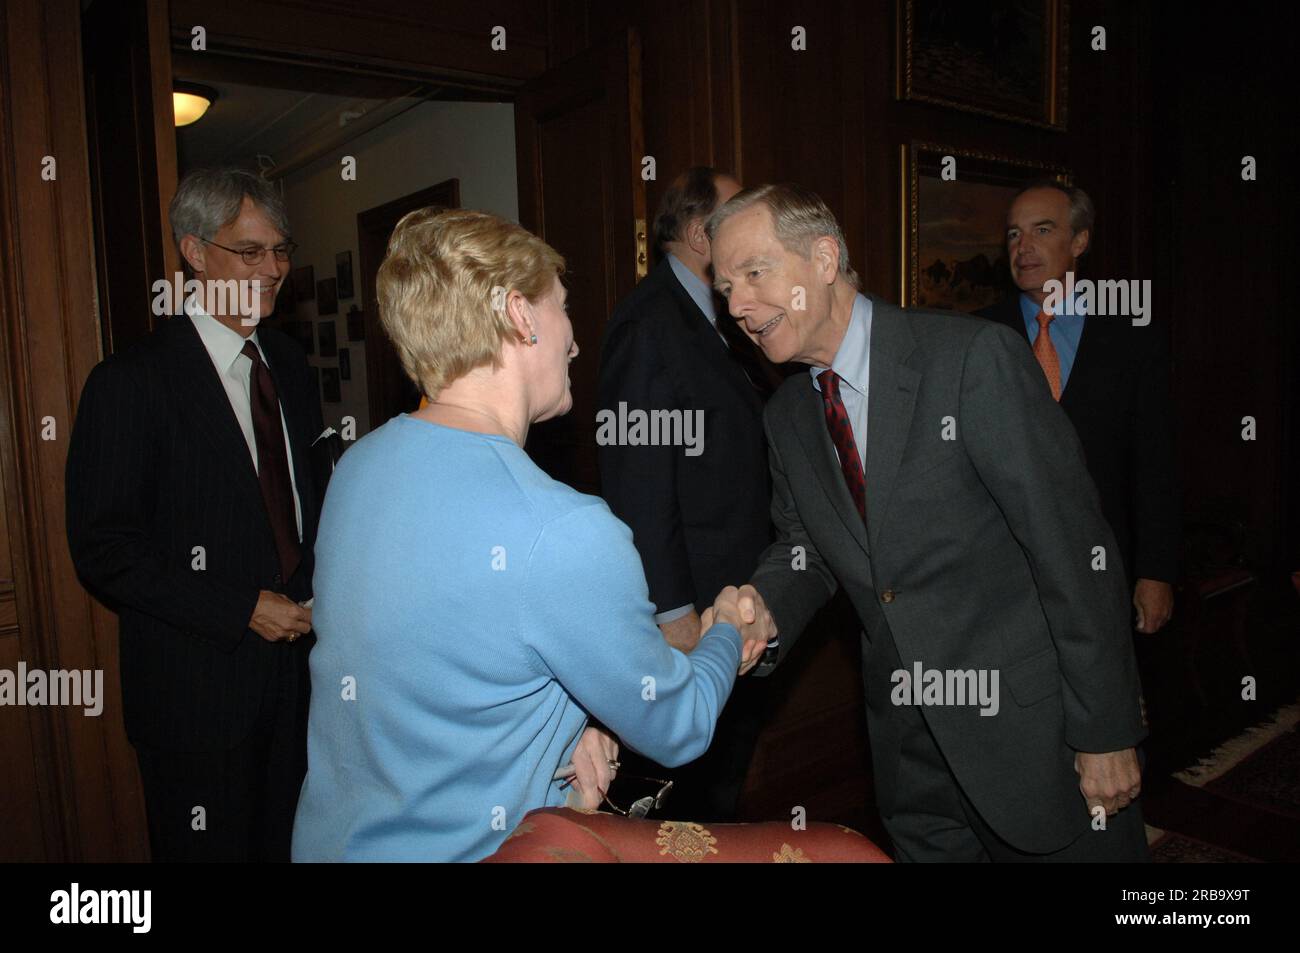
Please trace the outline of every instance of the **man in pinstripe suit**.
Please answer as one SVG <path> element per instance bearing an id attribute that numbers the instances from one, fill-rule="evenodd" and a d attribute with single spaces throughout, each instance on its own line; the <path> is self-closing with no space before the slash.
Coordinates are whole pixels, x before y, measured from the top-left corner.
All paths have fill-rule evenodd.
<path id="1" fill-rule="evenodd" d="M 320 407 L 302 350 L 287 335 L 257 323 L 272 310 L 293 249 L 283 203 L 273 187 L 250 173 L 230 169 L 197 171 L 182 182 L 170 210 L 174 238 L 200 286 L 185 301 L 184 313 L 169 318 L 139 345 L 109 357 L 93 370 L 82 393 L 67 463 L 68 533 L 73 562 L 87 588 L 119 614 L 125 727 L 140 760 L 154 860 L 287 860 L 295 807 L 306 764 L 307 656 L 310 647 L 312 550 L 325 478 L 309 451 L 322 426 Z M 234 279 L 258 290 L 240 309 L 214 293 L 218 283 Z"/>

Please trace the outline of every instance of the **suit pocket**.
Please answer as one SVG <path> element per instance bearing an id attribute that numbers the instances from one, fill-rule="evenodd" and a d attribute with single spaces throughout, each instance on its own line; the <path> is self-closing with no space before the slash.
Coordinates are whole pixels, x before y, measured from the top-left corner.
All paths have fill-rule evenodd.
<path id="1" fill-rule="evenodd" d="M 1059 694 L 1061 690 L 1059 661 L 1055 650 L 1050 649 L 1019 662 L 1005 670 L 1003 677 L 1014 699 L 1022 708 L 1030 706 L 1054 694 Z"/>

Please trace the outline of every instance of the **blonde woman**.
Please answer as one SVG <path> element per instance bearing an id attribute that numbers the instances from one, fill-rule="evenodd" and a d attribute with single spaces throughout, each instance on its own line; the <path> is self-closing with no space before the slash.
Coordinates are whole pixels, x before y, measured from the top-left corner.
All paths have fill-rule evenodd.
<path id="1" fill-rule="evenodd" d="M 670 766 L 691 761 L 705 750 L 738 671 L 758 660 L 765 642 L 741 640 L 742 615 L 759 630 L 771 620 L 762 604 L 730 587 L 704 617 L 708 630 L 689 657 L 668 646 L 656 626 L 643 572 L 629 531 L 597 497 L 583 495 L 545 475 L 522 450 L 531 424 L 570 410 L 568 365 L 579 353 L 565 308 L 562 256 L 528 231 L 490 214 L 426 209 L 409 214 L 397 225 L 377 280 L 382 323 L 428 403 L 417 413 L 399 416 L 358 442 L 341 460 L 326 497 L 317 548 L 308 773 L 294 826 L 294 860 L 477 860 L 493 852 L 531 808 L 565 803 L 564 769 L 574 763 L 585 803 L 596 806 L 616 766 L 617 748 L 608 736 L 586 729 L 589 714 L 647 756 Z"/>

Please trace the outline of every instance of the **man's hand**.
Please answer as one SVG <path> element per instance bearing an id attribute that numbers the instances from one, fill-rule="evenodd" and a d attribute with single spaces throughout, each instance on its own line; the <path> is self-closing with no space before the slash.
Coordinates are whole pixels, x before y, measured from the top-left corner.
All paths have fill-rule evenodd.
<path id="1" fill-rule="evenodd" d="M 670 622 L 659 624 L 659 628 L 670 646 L 688 654 L 694 649 L 706 628 L 701 626 L 701 616 L 692 608 L 688 614 Z"/>
<path id="2" fill-rule="evenodd" d="M 572 761 L 574 769 L 573 786 L 580 799 L 581 807 L 588 810 L 598 809 L 615 776 L 617 769 L 611 766 L 611 762 L 617 764 L 619 745 L 613 737 L 602 729 L 593 726 L 585 729 L 574 752 Z"/>
<path id="3" fill-rule="evenodd" d="M 1137 630 L 1142 633 L 1153 634 L 1163 627 L 1172 615 L 1174 600 L 1172 585 L 1164 582 L 1148 579 L 1138 579 L 1134 590 L 1133 603 L 1137 610 Z"/>
<path id="4" fill-rule="evenodd" d="M 300 635 L 308 633 L 312 627 L 312 609 L 302 606 L 281 594 L 262 589 L 248 626 L 268 642 L 293 641 Z"/>
<path id="5" fill-rule="evenodd" d="M 728 622 L 738 629 L 743 639 L 742 660 L 739 674 L 744 675 L 756 665 L 761 658 L 769 640 L 776 637 L 777 633 L 774 617 L 755 588 L 748 584 L 741 587 L 727 587 L 719 593 L 711 610 L 705 612 L 705 620 L 711 625 L 713 620 Z"/>
<path id="6" fill-rule="evenodd" d="M 1134 747 L 1119 751 L 1104 753 L 1076 752 L 1075 769 L 1080 777 L 1080 789 L 1084 797 L 1090 814 L 1097 805 L 1103 807 L 1108 816 L 1112 816 L 1127 806 L 1140 795 L 1141 787 L 1141 776 L 1139 764 Z"/>

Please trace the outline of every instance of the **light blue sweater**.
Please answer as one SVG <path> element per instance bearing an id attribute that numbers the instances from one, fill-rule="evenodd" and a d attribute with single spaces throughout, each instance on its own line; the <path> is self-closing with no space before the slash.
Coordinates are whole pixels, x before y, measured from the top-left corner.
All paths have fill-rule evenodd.
<path id="1" fill-rule="evenodd" d="M 309 767 L 295 817 L 293 860 L 471 861 L 492 854 L 530 809 L 564 804 L 566 793 L 552 775 L 569 761 L 590 713 L 637 751 L 672 767 L 705 752 L 740 665 L 742 643 L 735 627 L 717 623 L 689 656 L 669 647 L 652 620 L 654 610 L 630 531 L 600 501 L 547 477 L 516 444 L 505 438 L 446 428 L 402 415 L 370 434 L 343 456 L 329 486 L 316 543 L 314 626 L 319 640 L 310 657 Z"/>

